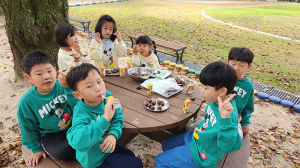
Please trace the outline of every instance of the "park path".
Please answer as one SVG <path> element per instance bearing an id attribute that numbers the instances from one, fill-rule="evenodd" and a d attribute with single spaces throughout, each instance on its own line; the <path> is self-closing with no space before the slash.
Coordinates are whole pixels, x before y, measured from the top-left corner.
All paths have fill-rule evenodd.
<path id="1" fill-rule="evenodd" d="M 216 19 L 206 14 L 206 10 L 203 10 L 201 13 L 201 15 L 207 18 L 220 23 L 233 27 L 245 30 L 254 32 L 267 35 L 274 37 L 281 38 L 286 40 L 290 40 L 298 42 L 300 42 L 300 40 L 294 39 L 287 37 L 280 36 L 278 35 L 265 32 L 252 29 L 244 27 L 229 23 Z M 219 9 L 221 8 L 217 8 L 215 9 Z M 274 6 L 273 4 L 272 6 Z M 251 7 L 250 5 L 249 7 Z M 212 10 L 211 8 L 210 10 Z"/>

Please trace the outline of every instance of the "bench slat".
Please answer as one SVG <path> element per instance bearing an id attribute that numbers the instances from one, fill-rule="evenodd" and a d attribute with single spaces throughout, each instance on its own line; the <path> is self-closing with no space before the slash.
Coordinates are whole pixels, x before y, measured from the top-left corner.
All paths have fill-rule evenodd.
<path id="1" fill-rule="evenodd" d="M 179 50 L 183 48 L 184 48 L 186 47 L 175 43 L 173 43 L 166 41 L 150 37 L 152 41 L 154 41 L 156 46 L 163 47 L 164 47 L 171 50 L 176 51 L 174 50 Z M 136 39 L 134 40 L 138 39 L 138 37 L 142 36 L 140 35 L 135 35 L 133 36 L 128 36 L 131 38 Z"/>
<path id="2" fill-rule="evenodd" d="M 78 18 L 70 16 L 69 15 L 69 20 L 70 20 L 82 23 L 91 23 L 91 21 Z"/>
<path id="3" fill-rule="evenodd" d="M 22 148 L 24 159 L 28 168 L 50 168 L 48 167 L 53 168 L 62 168 L 59 166 L 51 160 L 48 156 L 45 158 L 42 157 L 39 161 L 39 164 L 34 167 L 32 166 L 28 166 L 30 165 L 26 163 L 28 162 L 26 162 L 29 157 L 31 156 L 32 152 L 30 151 L 23 145 Z"/>

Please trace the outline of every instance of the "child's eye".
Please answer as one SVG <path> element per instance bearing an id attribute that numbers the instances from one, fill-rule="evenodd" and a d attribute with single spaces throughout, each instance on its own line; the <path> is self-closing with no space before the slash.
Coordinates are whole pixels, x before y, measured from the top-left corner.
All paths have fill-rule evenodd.
<path id="1" fill-rule="evenodd" d="M 91 88 L 93 86 L 91 85 L 90 85 L 86 88 Z"/>
<path id="2" fill-rule="evenodd" d="M 102 83 L 100 82 L 102 81 L 98 81 L 98 84 Z"/>
<path id="3" fill-rule="evenodd" d="M 38 73 L 40 74 L 36 74 L 38 75 L 42 75 L 42 73 Z"/>
<path id="4" fill-rule="evenodd" d="M 51 70 L 49 71 L 47 72 L 50 73 L 53 71 Z"/>

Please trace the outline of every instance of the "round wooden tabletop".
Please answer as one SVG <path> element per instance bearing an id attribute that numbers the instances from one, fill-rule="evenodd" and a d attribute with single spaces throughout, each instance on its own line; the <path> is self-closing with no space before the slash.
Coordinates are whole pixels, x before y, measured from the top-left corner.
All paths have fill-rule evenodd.
<path id="1" fill-rule="evenodd" d="M 190 95 L 186 94 L 187 84 L 183 86 L 183 90 L 180 92 L 168 98 L 162 96 L 154 92 L 153 91 L 153 95 L 149 96 L 147 94 L 148 90 L 144 88 L 140 89 L 137 89 L 142 82 L 135 82 L 127 73 L 125 79 L 118 76 L 107 76 L 103 77 L 106 87 L 107 91 L 109 91 L 113 94 L 115 98 L 119 99 L 122 109 L 124 120 L 124 124 L 123 133 L 136 133 L 155 132 L 157 131 L 175 128 L 182 128 L 190 118 L 194 116 L 199 109 L 203 101 L 200 91 L 200 87 L 194 84 L 194 92 Z M 143 102 L 149 98 L 163 98 L 169 102 L 170 106 L 166 111 L 160 112 L 153 112 L 146 109 Z M 195 98 L 195 100 L 191 102 L 190 111 L 189 113 L 183 113 L 184 101 L 188 98 Z M 173 74 L 170 76 L 174 76 L 177 74 Z"/>

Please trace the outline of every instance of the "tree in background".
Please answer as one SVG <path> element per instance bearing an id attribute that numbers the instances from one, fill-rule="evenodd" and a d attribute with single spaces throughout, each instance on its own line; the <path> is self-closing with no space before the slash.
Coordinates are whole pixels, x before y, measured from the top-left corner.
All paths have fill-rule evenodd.
<path id="1" fill-rule="evenodd" d="M 57 23 L 69 22 L 68 17 L 68 1 L 66 0 L 1 0 L 0 3 L 0 8 L 2 8 L 6 23 L 6 34 L 8 38 L 12 53 L 13 53 L 14 63 L 15 79 L 18 80 L 23 78 L 23 70 L 21 66 L 21 60 L 27 53 L 36 49 L 40 49 L 46 52 L 52 58 L 55 63 L 57 62 L 58 47 L 54 45 L 53 40 L 53 34 L 54 28 Z"/>

